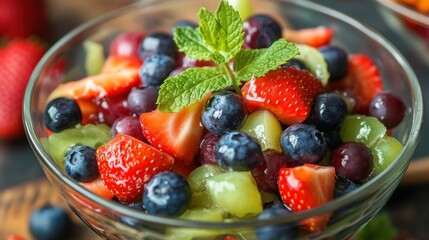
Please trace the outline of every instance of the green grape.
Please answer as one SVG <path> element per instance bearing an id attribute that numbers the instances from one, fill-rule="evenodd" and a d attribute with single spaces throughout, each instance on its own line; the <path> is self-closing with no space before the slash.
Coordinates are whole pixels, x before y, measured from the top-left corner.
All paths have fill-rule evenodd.
<path id="1" fill-rule="evenodd" d="M 350 115 L 345 118 L 341 124 L 340 131 L 340 135 L 343 141 L 343 142 L 354 141 L 360 142 L 365 144 L 370 148 L 380 139 L 386 134 L 386 128 L 379 120 L 374 117 L 359 115 Z"/>
<path id="2" fill-rule="evenodd" d="M 386 135 L 382 138 L 381 138 L 373 148 L 371 148 L 374 160 L 374 164 L 373 171 L 371 174 L 373 176 L 378 174 L 388 167 L 399 155 L 402 152 L 403 146 L 399 141 L 392 137 Z"/>
<path id="3" fill-rule="evenodd" d="M 263 210 L 261 196 L 258 190 L 256 182 L 250 172 L 226 172 L 211 177 L 206 180 L 206 185 L 213 201 L 216 207 L 239 218 L 255 217 Z"/>
<path id="4" fill-rule="evenodd" d="M 189 208 L 192 209 L 207 208 L 213 208 L 214 206 L 214 204 L 210 194 L 208 191 L 204 191 L 200 192 L 194 192 L 192 193 L 192 197 Z"/>
<path id="5" fill-rule="evenodd" d="M 111 139 L 110 129 L 107 125 L 103 124 L 93 125 L 89 124 L 87 125 L 83 125 L 73 128 L 67 129 L 61 132 L 52 134 L 48 139 L 49 150 L 55 163 L 61 168 L 64 169 L 65 156 L 68 150 L 75 145 L 79 144 L 84 145 L 95 148 L 97 148 Z"/>
<path id="6" fill-rule="evenodd" d="M 197 238 L 202 239 L 210 239 L 217 236 L 224 234 L 221 230 L 202 229 L 188 228 L 167 228 L 167 234 L 173 238 L 171 239 L 179 239 L 188 240 Z M 222 222 L 224 218 L 222 210 L 214 209 L 189 209 L 179 218 L 183 219 L 188 220 L 207 222 Z"/>
<path id="7" fill-rule="evenodd" d="M 190 185 L 193 192 L 201 192 L 206 190 L 206 179 L 212 176 L 214 176 L 223 172 L 223 171 L 220 167 L 208 164 L 203 164 L 195 169 L 190 173 L 188 177 L 188 181 Z"/>
<path id="8" fill-rule="evenodd" d="M 277 118 L 270 112 L 266 110 L 259 110 L 261 111 L 254 112 L 249 115 L 248 116 L 245 123 L 240 131 L 247 133 L 252 136 L 256 138 L 259 142 L 263 151 L 271 149 L 281 152 L 280 141 L 280 137 L 282 133 L 281 125 Z"/>
<path id="9" fill-rule="evenodd" d="M 325 86 L 328 82 L 330 75 L 327 69 L 327 65 L 321 53 L 315 48 L 306 45 L 298 44 L 297 44 L 300 54 L 294 57 L 297 59 L 303 61 L 308 68 L 309 68 L 310 72 L 314 74 L 322 83 Z"/>
<path id="10" fill-rule="evenodd" d="M 103 51 L 104 51 L 103 47 L 101 44 L 88 40 L 83 43 L 86 55 L 85 62 L 85 69 L 88 75 L 94 75 L 100 73 L 101 70 L 104 63 L 104 59 L 105 59 Z"/>
<path id="11" fill-rule="evenodd" d="M 253 12 L 250 0 L 228 0 L 229 4 L 236 10 L 239 12 L 240 16 L 243 21 L 245 20 L 253 14 Z"/>

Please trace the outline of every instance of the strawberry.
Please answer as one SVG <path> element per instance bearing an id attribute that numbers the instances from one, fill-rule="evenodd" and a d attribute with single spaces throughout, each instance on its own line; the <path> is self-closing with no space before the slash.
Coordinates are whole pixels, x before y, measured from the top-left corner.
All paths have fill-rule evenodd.
<path id="1" fill-rule="evenodd" d="M 110 73 L 103 73 L 86 77 L 77 81 L 74 81 L 60 84 L 49 96 L 49 101 L 58 97 L 67 97 L 77 99 L 85 99 L 89 100 L 94 99 L 99 99 L 103 97 L 108 97 L 123 93 L 140 84 L 139 74 L 137 69 L 127 69 Z"/>
<path id="2" fill-rule="evenodd" d="M 0 81 L 1 85 L 0 92 L 0 139 L 9 139 L 21 136 L 23 133 L 23 127 L 21 110 L 23 102 L 24 92 L 31 74 L 36 65 L 43 55 L 45 51 L 44 47 L 38 43 L 28 40 L 13 40 L 7 44 L 4 48 L 0 50 Z"/>
<path id="3" fill-rule="evenodd" d="M 329 45 L 335 33 L 333 28 L 322 26 L 312 28 L 305 28 L 296 30 L 292 29 L 283 29 L 283 35 L 286 40 L 290 41 L 295 43 L 308 45 L 316 48 L 324 46 Z"/>
<path id="4" fill-rule="evenodd" d="M 25 240 L 23 237 L 15 234 L 10 234 L 12 235 L 7 235 L 9 236 L 5 239 L 8 240 Z"/>
<path id="5" fill-rule="evenodd" d="M 95 124 L 99 123 L 99 107 L 93 101 L 82 99 L 76 101 L 81 111 L 82 115 L 82 120 L 81 124 Z"/>
<path id="6" fill-rule="evenodd" d="M 282 168 L 280 169 L 278 181 L 279 191 L 282 201 L 294 212 L 299 212 L 315 208 L 332 200 L 335 187 L 335 168 L 331 166 L 322 166 L 310 164 L 305 164 L 301 166 L 290 168 Z M 307 219 L 302 224 L 309 230 L 313 232 L 319 231 L 323 229 L 328 221 L 331 214 L 326 214 L 320 216 Z"/>
<path id="7" fill-rule="evenodd" d="M 151 112 L 143 113 L 140 116 L 140 121 L 144 135 L 151 145 L 175 157 L 177 161 L 182 161 L 186 164 L 190 164 L 198 153 L 199 145 L 202 139 L 204 130 L 200 122 L 202 111 L 205 101 L 205 100 L 198 102 L 196 102 L 187 107 L 182 108 L 179 112 L 162 112 L 155 110 Z"/>
<path id="8" fill-rule="evenodd" d="M 253 79 L 246 83 L 242 89 L 243 99 L 249 111 L 253 112 L 259 109 L 264 109 L 268 110 L 272 113 L 284 124 L 289 125 L 304 121 L 309 115 L 313 101 L 322 88 L 322 83 L 313 75 L 307 71 L 299 70 L 292 67 L 286 67 L 268 72 L 265 76 Z"/>
<path id="9" fill-rule="evenodd" d="M 98 166 L 101 178 L 106 186 L 118 199 L 127 203 L 131 203 L 138 199 L 142 194 L 146 184 L 155 174 L 163 171 L 170 170 L 175 160 L 169 155 L 160 151 L 153 147 L 137 139 L 127 135 L 122 134 L 118 134 L 111 140 L 97 149 L 96 153 Z"/>
<path id="10" fill-rule="evenodd" d="M 107 59 L 103 68 L 102 73 L 95 75 L 89 76 L 79 80 L 60 84 L 49 96 L 49 101 L 58 97 L 68 97 L 78 99 L 86 99 L 88 100 L 99 99 L 103 97 L 107 97 L 120 94 L 128 91 L 133 87 L 139 86 L 141 83 L 139 75 L 139 69 L 141 64 L 140 60 L 133 57 L 112 56 Z"/>
<path id="11" fill-rule="evenodd" d="M 110 55 L 107 59 L 106 59 L 101 72 L 104 73 L 120 71 L 123 69 L 138 69 L 142 66 L 142 61 L 138 58 L 131 56 Z"/>
<path id="12" fill-rule="evenodd" d="M 109 200 L 113 198 L 114 196 L 112 192 L 110 192 L 110 191 L 104 183 L 101 178 L 98 178 L 94 180 L 89 182 L 81 182 L 80 184 L 87 189 L 92 192 L 99 196 Z"/>
<path id="13" fill-rule="evenodd" d="M 44 0 L 2 0 L 0 3 L 0 34 L 10 39 L 19 38 L 26 38 L 31 36 L 46 37 L 49 28 L 48 23 L 47 13 Z"/>
<path id="14" fill-rule="evenodd" d="M 358 113 L 365 114 L 368 112 L 368 108 L 371 101 L 374 97 L 384 89 L 382 80 L 377 65 L 372 61 L 370 57 L 362 54 L 358 54 L 349 56 L 348 73 L 344 79 L 337 81 L 330 82 L 327 89 L 334 90 L 338 90 L 346 92 L 351 97 L 355 99 L 356 104 L 353 110 Z"/>

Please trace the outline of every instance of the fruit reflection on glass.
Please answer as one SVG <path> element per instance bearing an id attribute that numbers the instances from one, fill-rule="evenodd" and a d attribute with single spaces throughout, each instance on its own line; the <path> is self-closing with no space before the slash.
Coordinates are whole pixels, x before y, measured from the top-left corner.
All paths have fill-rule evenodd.
<path id="1" fill-rule="evenodd" d="M 214 12 L 202 7 L 198 14 L 199 22 L 181 21 L 171 26 L 171 31 L 135 32 L 123 32 L 113 39 L 106 58 L 97 49 L 103 45 L 93 41 L 86 45 L 86 58 L 97 64 L 84 64 L 88 75 L 80 79 L 61 83 L 49 93 L 44 111 L 44 123 L 48 136 L 47 145 L 54 162 L 78 183 L 101 197 L 125 206 L 141 214 L 203 222 L 234 222 L 283 218 L 318 208 L 359 189 L 381 173 L 401 154 L 404 145 L 389 133 L 402 122 L 405 115 L 405 103 L 394 93 L 385 90 L 379 68 L 370 56 L 359 52 L 349 52 L 343 47 L 330 44 L 335 37 L 335 30 L 329 26 L 286 30 L 279 21 L 267 14 L 251 14 L 242 20 L 243 16 L 223 0 Z M 171 226 L 159 231 L 165 236 L 183 239 L 228 236 L 228 237 L 270 239 L 271 234 L 292 238 L 320 233 L 327 229 L 336 216 L 328 211 L 293 224 L 262 225 L 247 233 L 216 229 L 183 229 Z"/>

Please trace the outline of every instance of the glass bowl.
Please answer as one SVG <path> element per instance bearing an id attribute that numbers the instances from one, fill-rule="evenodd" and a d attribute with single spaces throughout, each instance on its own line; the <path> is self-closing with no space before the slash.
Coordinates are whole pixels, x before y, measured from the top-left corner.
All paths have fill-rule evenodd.
<path id="1" fill-rule="evenodd" d="M 378 2 L 384 6 L 397 14 L 405 19 L 406 19 L 424 27 L 429 28 L 429 15 L 427 15 L 394 0 L 377 0 Z"/>
<path id="2" fill-rule="evenodd" d="M 379 4 L 383 6 L 399 18 L 400 23 L 406 28 L 416 35 L 425 42 L 428 47 L 429 45 L 429 13 L 427 14 L 418 11 L 404 4 L 399 3 L 398 1 L 392 0 L 377 0 Z M 394 21 L 387 21 L 392 25 Z"/>
<path id="3" fill-rule="evenodd" d="M 86 23 L 67 34 L 50 49 L 36 68 L 26 91 L 23 110 L 26 133 L 29 141 L 46 175 L 73 211 L 91 228 L 99 235 L 109 239 L 181 239 L 184 235 L 192 233 L 201 239 L 215 239 L 224 234 L 232 234 L 242 239 L 255 239 L 254 230 L 259 227 L 268 225 L 293 223 L 300 225 L 305 219 L 326 214 L 333 214 L 325 231 L 314 233 L 306 233 L 309 239 L 345 239 L 355 233 L 379 211 L 389 198 L 406 170 L 417 143 L 422 122 L 422 95 L 419 84 L 408 63 L 395 48 L 378 34 L 356 21 L 340 13 L 317 4 L 305 1 L 283 0 L 256 0 L 251 2 L 258 13 L 269 13 L 284 23 L 296 28 L 313 27 L 320 25 L 328 25 L 333 27 L 336 33 L 333 44 L 344 48 L 351 53 L 364 53 L 371 57 L 379 67 L 386 88 L 392 90 L 402 97 L 407 107 L 405 119 L 392 133 L 404 146 L 403 151 L 395 162 L 384 171 L 353 192 L 317 208 L 289 216 L 267 220 L 244 220 L 220 223 L 189 221 L 144 214 L 124 206 L 114 201 L 106 200 L 85 189 L 61 170 L 51 158 L 47 142 L 48 134 L 43 122 L 43 114 L 48 94 L 62 81 L 84 77 L 84 57 L 83 42 L 88 39 L 104 44 L 107 48 L 115 35 L 124 31 L 141 30 L 148 32 L 159 30 L 169 31 L 170 27 L 178 20 L 195 18 L 200 7 L 204 6 L 213 10 L 217 5 L 217 1 L 205 0 L 187 0 L 183 1 L 163 0 L 152 1 L 141 1 Z M 63 72 L 57 70 L 59 65 L 65 61 L 67 63 Z"/>

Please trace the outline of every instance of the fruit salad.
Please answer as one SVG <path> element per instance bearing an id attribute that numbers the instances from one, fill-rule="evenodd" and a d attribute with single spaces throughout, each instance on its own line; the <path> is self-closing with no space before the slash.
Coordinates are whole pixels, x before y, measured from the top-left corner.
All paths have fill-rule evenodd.
<path id="1" fill-rule="evenodd" d="M 350 52 L 332 43 L 336 32 L 329 25 L 302 29 L 282 28 L 283 24 L 272 16 L 235 10 L 226 0 L 222 0 L 216 10 L 212 12 L 203 7 L 198 14 L 198 21 L 185 20 L 178 22 L 167 32 L 123 32 L 115 38 L 107 49 L 99 43 L 88 40 L 85 45 L 87 77 L 62 83 L 51 92 L 46 103 L 44 121 L 48 135 L 49 150 L 55 162 L 66 174 L 97 195 L 130 207 L 142 213 L 198 221 L 220 222 L 253 219 L 267 219 L 312 209 L 354 191 L 388 167 L 402 151 L 402 144 L 390 134 L 405 116 L 405 105 L 400 97 L 385 89 L 376 63 L 367 55 L 357 52 Z M 256 229 L 255 234 L 260 239 L 272 239 L 280 236 L 296 240 L 303 231 L 312 233 L 322 231 L 326 227 L 331 216 L 327 214 L 307 219 L 301 226 L 263 227 Z M 206 237 L 220 234 L 213 231 L 188 231 L 172 228 L 168 233 L 177 238 Z"/>

